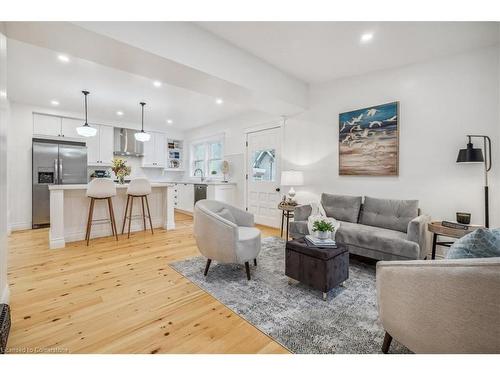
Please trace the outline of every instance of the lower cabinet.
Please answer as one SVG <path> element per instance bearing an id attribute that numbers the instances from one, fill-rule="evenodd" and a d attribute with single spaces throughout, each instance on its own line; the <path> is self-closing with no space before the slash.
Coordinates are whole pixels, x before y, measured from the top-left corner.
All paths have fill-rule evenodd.
<path id="1" fill-rule="evenodd" d="M 235 205 L 235 185 L 207 185 L 207 199 L 220 201 L 231 205 Z"/>
<path id="2" fill-rule="evenodd" d="M 175 183 L 173 187 L 174 189 L 174 208 L 176 208 L 186 212 L 192 213 L 194 209 L 194 183 Z M 235 206 L 235 185 L 214 185 L 208 184 L 207 189 L 207 199 L 216 200 L 230 204 Z"/>
<path id="3" fill-rule="evenodd" d="M 194 204 L 194 185 L 187 183 L 176 183 L 174 189 L 175 194 L 174 197 L 176 197 L 174 201 L 175 208 L 188 212 L 193 212 Z"/>

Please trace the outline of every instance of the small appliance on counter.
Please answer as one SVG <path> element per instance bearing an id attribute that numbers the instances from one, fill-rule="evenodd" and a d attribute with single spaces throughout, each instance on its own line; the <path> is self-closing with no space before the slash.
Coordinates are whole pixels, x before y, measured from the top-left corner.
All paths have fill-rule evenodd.
<path id="1" fill-rule="evenodd" d="M 96 178 L 110 178 L 111 176 L 109 171 L 105 170 L 94 170 L 94 171 L 90 176 L 91 179 Z"/>

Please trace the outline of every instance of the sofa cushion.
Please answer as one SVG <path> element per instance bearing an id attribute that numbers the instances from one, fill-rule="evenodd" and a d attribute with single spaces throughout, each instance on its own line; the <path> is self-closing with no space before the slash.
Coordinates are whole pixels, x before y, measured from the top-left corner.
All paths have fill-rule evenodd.
<path id="1" fill-rule="evenodd" d="M 488 229 L 480 228 L 466 235 L 455 242 L 447 253 L 445 258 L 451 259 L 472 258 L 500 257 L 500 229 Z"/>
<path id="2" fill-rule="evenodd" d="M 354 223 L 358 222 L 359 213 L 361 205 L 362 200 L 362 196 L 352 196 L 336 195 L 324 193 L 321 196 L 321 204 L 325 212 L 328 217 L 332 217 L 338 220 L 350 222 Z"/>
<path id="3" fill-rule="evenodd" d="M 418 216 L 418 200 L 396 200 L 365 197 L 363 208 L 360 217 L 360 223 L 366 225 L 395 230 L 406 233 L 407 232 L 408 224 L 411 220 Z"/>
<path id="4" fill-rule="evenodd" d="M 406 240 L 406 234 L 401 232 L 388 229 L 347 222 L 342 222 L 336 234 L 336 241 L 347 244 L 383 253 L 396 255 L 402 258 L 409 259 L 419 259 L 420 250 L 418 243 Z"/>

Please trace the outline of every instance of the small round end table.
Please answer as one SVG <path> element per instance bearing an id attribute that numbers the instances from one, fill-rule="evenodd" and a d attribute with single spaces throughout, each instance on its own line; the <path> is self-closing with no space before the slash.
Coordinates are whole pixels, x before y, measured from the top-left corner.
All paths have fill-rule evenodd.
<path id="1" fill-rule="evenodd" d="M 475 230 L 479 228 L 483 228 L 483 225 L 467 225 L 469 229 L 464 229 L 452 228 L 443 226 L 441 221 L 434 221 L 428 224 L 428 230 L 433 233 L 432 248 L 432 252 L 431 259 L 435 259 L 436 247 L 438 245 L 449 247 L 453 244 L 453 241 L 438 241 L 438 236 L 442 236 L 454 238 L 458 239 Z"/>

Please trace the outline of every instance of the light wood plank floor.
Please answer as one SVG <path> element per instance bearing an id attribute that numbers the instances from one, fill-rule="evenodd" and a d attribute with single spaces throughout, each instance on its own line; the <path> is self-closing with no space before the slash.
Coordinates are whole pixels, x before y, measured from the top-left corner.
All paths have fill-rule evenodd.
<path id="1" fill-rule="evenodd" d="M 48 229 L 16 231 L 9 238 L 9 280 L 11 292 L 12 326 L 8 344 L 10 352 L 24 352 L 113 353 L 288 353 L 284 348 L 168 266 L 169 262 L 199 255 L 192 233 L 192 217 L 176 213 L 177 229 L 170 231 L 156 230 L 154 236 L 149 232 L 132 233 L 130 240 L 123 236 L 117 242 L 111 237 L 92 240 L 88 248 L 83 241 L 69 244 L 64 249 L 50 250 L 48 246 Z M 261 227 L 264 237 L 279 234 L 276 229 Z"/>

